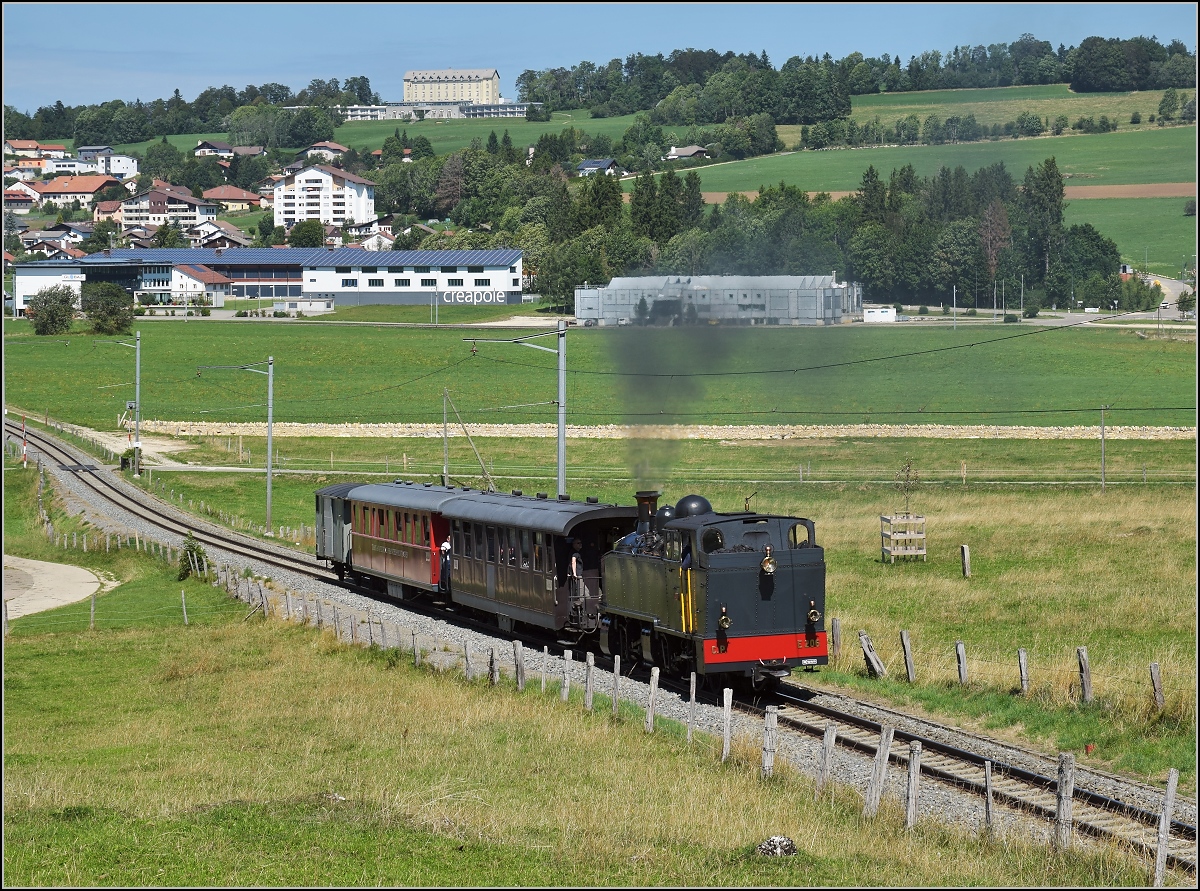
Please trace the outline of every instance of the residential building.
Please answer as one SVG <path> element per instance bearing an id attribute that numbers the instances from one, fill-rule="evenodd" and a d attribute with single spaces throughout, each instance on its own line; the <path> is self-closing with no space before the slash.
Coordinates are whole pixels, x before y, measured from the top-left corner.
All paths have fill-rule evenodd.
<path id="1" fill-rule="evenodd" d="M 5 179 L 12 178 L 24 181 L 27 181 L 38 178 L 39 170 L 25 168 L 21 168 L 14 166 L 5 166 L 3 169 L 3 175 Z"/>
<path id="2" fill-rule="evenodd" d="M 96 202 L 93 208 L 93 222 L 99 222 L 107 220 L 111 220 L 120 224 L 122 220 L 121 210 L 122 206 L 122 200 L 113 200 L 111 201 L 102 201 Z"/>
<path id="3" fill-rule="evenodd" d="M 669 152 L 663 159 L 667 161 L 691 158 L 707 158 L 707 152 L 705 148 L 695 145 L 680 147 L 671 146 Z"/>
<path id="4" fill-rule="evenodd" d="M 79 222 L 67 222 L 57 223 L 44 230 L 49 233 L 65 233 L 66 240 L 73 244 L 78 244 L 92 235 L 94 228 L 94 223 L 90 221 L 83 221 Z"/>
<path id="5" fill-rule="evenodd" d="M 108 153 L 99 155 L 96 160 L 97 167 L 100 173 L 112 176 L 122 181 L 136 177 L 139 172 L 139 163 L 137 158 L 123 154 Z"/>
<path id="6" fill-rule="evenodd" d="M 168 223 L 175 223 L 185 229 L 216 218 L 219 208 L 217 204 L 193 197 L 189 192 L 156 186 L 122 202 L 122 221 L 124 226 L 147 225 L 159 226 Z"/>
<path id="7" fill-rule="evenodd" d="M 208 220 L 188 229 L 184 233 L 191 246 L 197 248 L 225 248 L 248 247 L 253 243 L 253 239 L 240 229 L 228 221 L 216 220 Z"/>
<path id="8" fill-rule="evenodd" d="M 637 318 L 638 308 L 644 300 L 650 322 L 734 325 L 836 325 L 862 312 L 861 288 L 854 282 L 839 282 L 833 274 L 827 276 L 742 276 L 732 275 L 616 277 L 604 288 L 575 288 L 576 317 L 581 320 L 593 319 L 601 325 L 620 325 Z"/>
<path id="9" fill-rule="evenodd" d="M 40 156 L 47 159 L 62 159 L 68 156 L 65 145 L 57 144 L 39 144 Z"/>
<path id="10" fill-rule="evenodd" d="M 219 202 L 228 211 L 241 211 L 259 207 L 263 197 L 255 192 L 247 191 L 231 185 L 222 185 L 202 192 L 204 200 Z"/>
<path id="11" fill-rule="evenodd" d="M 209 305 L 215 307 L 222 307 L 230 293 L 233 283 L 232 279 L 202 264 L 178 264 L 172 267 L 171 284 L 171 303 L 178 305 Z"/>
<path id="12" fill-rule="evenodd" d="M 17 165 L 18 169 L 25 171 L 30 171 L 36 177 L 41 177 L 46 163 L 46 160 L 39 157 L 35 158 L 22 157 L 18 159 Z"/>
<path id="13" fill-rule="evenodd" d="M 90 161 L 94 161 L 97 157 L 114 154 L 114 149 L 110 146 L 83 146 L 76 149 L 76 154 L 81 160 Z"/>
<path id="14" fill-rule="evenodd" d="M 594 173 L 600 172 L 610 176 L 620 174 L 620 167 L 614 159 L 608 158 L 603 159 L 582 160 L 577 166 L 578 175 L 582 177 L 590 176 Z"/>
<path id="15" fill-rule="evenodd" d="M 340 159 L 349 149 L 336 143 L 328 141 L 323 141 L 314 144 L 301 151 L 298 156 L 306 159 L 311 162 L 315 162 L 323 160 L 328 161 Z"/>
<path id="16" fill-rule="evenodd" d="M 5 188 L 3 195 L 3 207 L 6 212 L 10 211 L 16 214 L 27 214 L 36 205 L 33 197 L 23 190 Z"/>
<path id="17" fill-rule="evenodd" d="M 39 188 L 43 183 L 31 180 L 20 180 L 7 187 L 5 191 L 16 191 L 21 192 L 29 196 L 33 201 L 35 206 L 40 206 L 42 198 Z"/>
<path id="18" fill-rule="evenodd" d="M 495 68 L 485 69 L 456 69 L 409 71 L 404 74 L 404 102 L 424 102 L 433 101 L 484 104 L 497 104 L 500 99 L 499 75 Z"/>
<path id="19" fill-rule="evenodd" d="M 75 158 L 69 158 L 55 159 L 44 159 L 43 170 L 45 174 L 68 174 L 72 175 L 97 174 L 101 171 L 95 161 L 85 161 Z"/>
<path id="20" fill-rule="evenodd" d="M 194 156 L 199 157 L 203 157 L 214 155 L 220 158 L 232 158 L 234 154 L 233 146 L 226 142 L 214 140 L 199 140 L 193 152 Z"/>
<path id="21" fill-rule="evenodd" d="M 267 152 L 264 146 L 233 146 L 233 155 L 244 157 L 261 157 L 266 156 Z"/>
<path id="22" fill-rule="evenodd" d="M 35 140 L 10 139 L 5 141 L 3 150 L 5 155 L 15 155 L 24 158 L 39 158 L 41 152 L 39 143 Z"/>
<path id="23" fill-rule="evenodd" d="M 79 200 L 81 206 L 90 207 L 96 195 L 120 183 L 110 176 L 98 175 L 86 175 L 84 176 L 60 176 L 48 182 L 35 185 L 41 197 L 41 205 L 50 200 L 60 206 Z"/>
<path id="24" fill-rule="evenodd" d="M 274 188 L 274 225 L 289 228 L 301 220 L 316 219 L 324 223 L 340 226 L 348 222 L 375 219 L 374 183 L 356 175 L 334 168 L 321 165 L 312 165 L 287 176 Z"/>
<path id="25" fill-rule="evenodd" d="M 361 242 L 362 248 L 368 251 L 391 251 L 393 247 L 395 239 L 379 230 L 371 235 L 365 237 Z"/>

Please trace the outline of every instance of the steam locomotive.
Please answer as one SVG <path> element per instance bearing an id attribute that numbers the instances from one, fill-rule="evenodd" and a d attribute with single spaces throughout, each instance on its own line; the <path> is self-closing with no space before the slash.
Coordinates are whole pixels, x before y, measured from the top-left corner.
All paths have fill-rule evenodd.
<path id="1" fill-rule="evenodd" d="M 635 507 L 512 491 L 508 494 L 397 480 L 392 483 L 338 483 L 315 492 L 316 557 L 328 561 L 340 576 L 400 599 L 423 597 L 492 616 L 502 631 L 520 625 L 549 629 L 576 645 L 591 645 L 607 655 L 620 654 L 624 664 L 648 663 L 676 675 L 742 677 L 761 687 L 788 675 L 794 667 L 812 668 L 828 663 L 825 613 L 825 562 L 812 520 L 747 512 L 717 513 L 703 496 L 689 494 L 672 506 L 658 507 L 659 492 L 637 492 Z"/>

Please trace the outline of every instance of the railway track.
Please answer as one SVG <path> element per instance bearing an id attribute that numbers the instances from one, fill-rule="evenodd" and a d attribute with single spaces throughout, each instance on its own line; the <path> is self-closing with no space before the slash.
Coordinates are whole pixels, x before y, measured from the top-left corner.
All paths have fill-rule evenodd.
<path id="1" fill-rule="evenodd" d="M 979 738 L 941 725 L 929 725 L 950 732 L 962 740 L 962 745 L 952 745 L 922 733 L 896 728 L 888 760 L 906 768 L 909 761 L 908 747 L 895 744 L 920 741 L 922 749 L 920 767 L 923 774 L 980 796 L 986 795 L 985 762 L 992 763 L 992 794 L 994 799 L 1039 817 L 1054 820 L 1057 810 L 1057 778 L 1049 774 L 1055 765 L 1042 755 L 1022 752 L 1027 757 L 1046 763 L 1046 774 L 973 751 L 968 747 Z M 1116 840 L 1150 857 L 1156 856 L 1159 814 L 1121 800 L 1076 786 L 1073 796 L 1073 825 L 1077 831 L 1091 836 Z M 798 687 L 796 692 L 779 691 L 774 697 L 779 707 L 779 724 L 821 738 L 829 722 L 837 724 L 837 744 L 872 757 L 876 755 L 883 724 L 845 710 L 814 703 L 808 698 L 811 692 Z M 1167 849 L 1167 866 L 1196 875 L 1197 837 L 1195 825 L 1172 819 Z M 742 703 L 744 707 L 761 713 L 761 709 Z M 914 720 L 898 712 L 897 718 Z"/>
<path id="2" fill-rule="evenodd" d="M 85 455 L 37 430 L 26 430 L 26 439 L 48 460 L 112 504 L 168 532 L 182 536 L 191 532 L 200 543 L 385 601 L 393 601 L 385 595 L 343 583 L 312 556 L 294 553 L 248 538 L 197 518 L 180 519 L 178 509 L 115 478 L 108 469 L 96 465 Z M 1042 818 L 1055 818 L 1057 778 L 1049 775 L 1054 764 L 1040 754 L 1025 752 L 1027 759 L 1040 759 L 1046 766 L 1047 774 L 992 758 L 970 748 L 975 737 L 952 728 L 928 725 L 954 735 L 963 742 L 957 746 L 918 732 L 897 727 L 889 761 L 907 768 L 908 748 L 894 743 L 921 741 L 921 773 L 968 793 L 985 795 L 985 761 L 992 762 L 992 793 L 995 799 Z M 1073 795 L 1074 827 L 1083 834 L 1116 840 L 1153 858 L 1156 853 L 1159 815 L 1141 806 L 1077 787 Z M 775 693 L 781 727 L 821 738 L 829 722 L 838 724 L 838 744 L 871 757 L 875 756 L 883 724 L 855 713 L 812 702 L 811 691 L 793 687 Z M 1196 875 L 1196 826 L 1179 820 L 1171 821 L 1167 865 Z M 474 621 L 470 616 L 407 600 L 402 608 L 496 635 L 496 625 Z M 739 699 L 736 706 L 744 712 L 761 715 L 763 710 L 757 703 Z M 5 434 L 20 440 L 20 425 L 6 420 Z M 664 681 L 664 685 L 686 696 L 686 687 Z M 901 713 L 895 713 L 898 720 L 916 721 Z M 626 670 L 631 677 L 644 672 Z M 537 643 L 549 643 L 537 634 Z M 597 665 L 610 662 L 602 656 Z"/>
<path id="3" fill-rule="evenodd" d="M 167 532 L 183 536 L 190 532 L 201 543 L 278 568 L 299 573 L 322 581 L 336 583 L 338 577 L 309 555 L 294 553 L 253 540 L 199 519 L 180 519 L 178 510 L 152 495 L 130 487 L 82 453 L 37 430 L 27 429 L 25 435 L 30 444 L 36 447 L 45 461 L 54 462 L 61 471 L 72 473 L 79 482 L 110 503 L 145 521 L 156 525 Z M 19 423 L 5 420 L 5 434 L 19 440 L 22 434 Z"/>

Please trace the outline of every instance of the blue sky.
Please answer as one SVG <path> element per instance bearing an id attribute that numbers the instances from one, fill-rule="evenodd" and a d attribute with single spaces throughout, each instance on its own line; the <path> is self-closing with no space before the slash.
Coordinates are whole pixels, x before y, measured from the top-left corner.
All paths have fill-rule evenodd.
<path id="1" fill-rule="evenodd" d="M 1014 41 L 1025 31 L 1054 44 L 1076 45 L 1087 36 L 1157 36 L 1164 44 L 1177 37 L 1194 46 L 1197 32 L 1197 7 L 1192 3 L 872 4 L 426 4 L 344 4 L 166 3 L 142 4 L 5 3 L 3 9 L 3 103 L 29 112 L 60 99 L 67 105 L 167 97 L 177 88 L 189 102 L 206 86 L 284 83 L 296 91 L 313 79 L 366 75 L 385 101 L 400 101 L 405 69 L 497 67 L 504 96 L 516 98 L 514 82 L 522 70 L 570 66 L 584 59 L 600 63 L 635 52 L 666 54 L 677 48 L 767 52 L 776 68 L 793 55 L 899 55 L 903 60 L 927 50 Z"/>

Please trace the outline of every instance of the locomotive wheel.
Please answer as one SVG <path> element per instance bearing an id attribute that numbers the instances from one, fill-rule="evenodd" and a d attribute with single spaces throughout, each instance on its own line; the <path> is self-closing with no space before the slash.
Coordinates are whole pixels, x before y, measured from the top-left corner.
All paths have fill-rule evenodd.
<path id="1" fill-rule="evenodd" d="M 636 631 L 632 623 L 624 621 L 619 625 L 618 636 L 618 651 L 624 665 L 631 669 L 641 663 L 641 643 L 640 632 Z"/>

